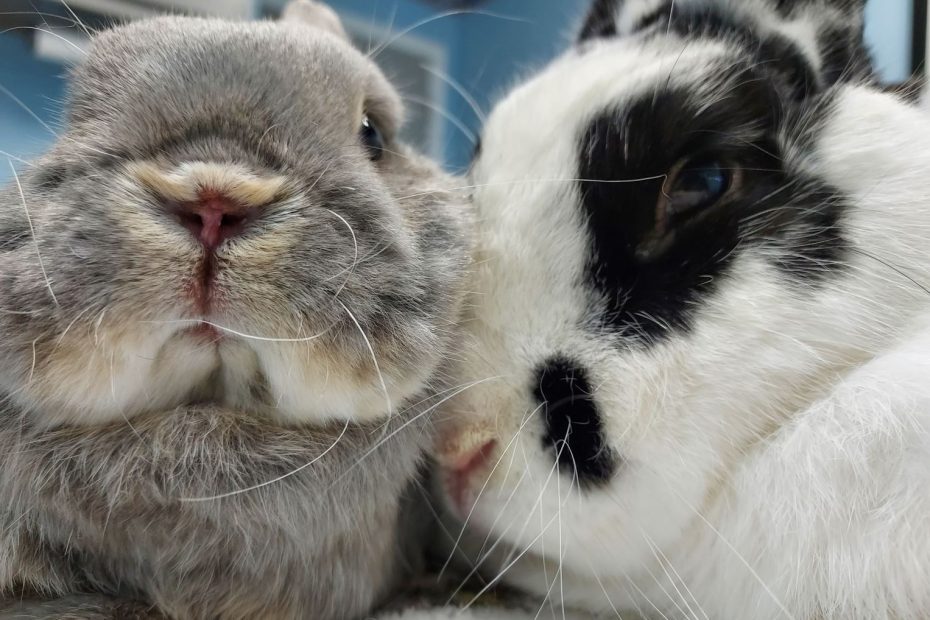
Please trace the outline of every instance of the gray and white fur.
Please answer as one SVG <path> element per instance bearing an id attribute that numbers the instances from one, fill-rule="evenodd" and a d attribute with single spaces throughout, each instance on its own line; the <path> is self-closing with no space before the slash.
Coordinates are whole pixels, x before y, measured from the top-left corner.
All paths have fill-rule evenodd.
<path id="1" fill-rule="evenodd" d="M 334 12 L 304 0 L 290 7 L 283 22 L 241 23 L 168 16 L 99 33 L 71 83 L 66 127 L 49 153 L 26 167 L 0 194 L 0 591 L 0 617 L 11 617 L 352 618 L 369 611 L 406 571 L 403 529 L 413 527 L 418 514 L 405 503 L 432 437 L 431 412 L 449 386 L 444 369 L 457 333 L 470 245 L 467 207 L 455 197 L 451 179 L 397 140 L 402 111 L 400 99 L 370 58 L 350 47 Z"/>

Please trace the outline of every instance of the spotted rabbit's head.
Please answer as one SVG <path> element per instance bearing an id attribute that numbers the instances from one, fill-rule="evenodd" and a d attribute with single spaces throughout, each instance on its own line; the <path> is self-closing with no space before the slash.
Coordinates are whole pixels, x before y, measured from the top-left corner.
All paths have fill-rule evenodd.
<path id="1" fill-rule="evenodd" d="M 863 234 L 847 196 L 832 183 L 817 148 L 839 82 L 870 80 L 870 64 L 862 42 L 862 13 L 857 3 L 682 0 L 671 2 L 601 0 L 594 5 L 576 46 L 510 94 L 492 111 L 472 173 L 479 221 L 478 273 L 470 323 L 473 341 L 461 374 L 467 386 L 447 414 L 440 451 L 450 503 L 486 547 L 514 549 L 499 565 L 485 564 L 491 574 L 518 557 L 543 569 L 524 574 L 512 567 L 506 577 L 539 593 L 553 595 L 552 577 L 559 572 L 576 603 L 608 606 L 602 595 L 568 587 L 569 576 L 600 575 L 619 581 L 654 569 L 661 550 L 688 547 L 690 530 L 752 444 L 761 440 L 875 344 L 874 289 L 886 275 L 851 267 Z"/>

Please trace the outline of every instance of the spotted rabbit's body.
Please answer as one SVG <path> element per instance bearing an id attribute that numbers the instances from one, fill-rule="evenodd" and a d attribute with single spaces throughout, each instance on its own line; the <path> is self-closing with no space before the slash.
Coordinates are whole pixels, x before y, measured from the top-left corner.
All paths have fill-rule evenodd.
<path id="1" fill-rule="evenodd" d="M 506 97 L 490 117 L 473 173 L 480 224 L 471 347 L 463 378 L 507 377 L 463 393 L 448 417 L 441 449 L 450 503 L 468 526 L 461 544 L 482 561 L 486 573 L 545 598 L 560 613 L 563 604 L 607 617 L 821 619 L 925 618 L 930 612 L 930 494 L 930 256 L 930 208 L 927 204 L 930 123 L 922 111 L 869 86 L 868 60 L 862 49 L 860 6 L 838 2 L 643 2 L 597 1 L 577 47 Z"/>

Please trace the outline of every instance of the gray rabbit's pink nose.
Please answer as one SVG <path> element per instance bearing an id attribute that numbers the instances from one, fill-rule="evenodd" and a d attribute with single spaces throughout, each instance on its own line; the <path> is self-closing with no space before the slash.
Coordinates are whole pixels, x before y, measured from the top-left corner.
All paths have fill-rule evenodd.
<path id="1" fill-rule="evenodd" d="M 200 200 L 187 202 L 176 202 L 169 205 L 169 209 L 202 245 L 209 251 L 215 250 L 226 240 L 243 233 L 254 216 L 254 208 L 244 206 L 220 193 L 206 191 L 200 193 Z"/>

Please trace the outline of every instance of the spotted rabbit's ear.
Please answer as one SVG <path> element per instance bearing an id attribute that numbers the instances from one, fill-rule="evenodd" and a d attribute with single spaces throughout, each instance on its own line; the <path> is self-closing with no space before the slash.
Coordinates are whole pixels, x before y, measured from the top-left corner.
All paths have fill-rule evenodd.
<path id="1" fill-rule="evenodd" d="M 281 20 L 291 22 L 297 22 L 323 30 L 347 40 L 348 36 L 337 13 L 327 5 L 311 0 L 293 0 L 283 9 Z"/>
<path id="2" fill-rule="evenodd" d="M 583 23 L 578 39 L 578 44 L 593 39 L 628 35 L 634 33 L 653 20 L 652 16 L 669 13 L 671 2 L 667 0 L 594 0 Z"/>
<path id="3" fill-rule="evenodd" d="M 669 33 L 689 39 L 718 39 L 745 45 L 767 72 L 778 74 L 799 99 L 841 82 L 869 80 L 872 75 L 872 63 L 864 38 L 864 0 L 673 0 L 593 0 L 578 39 L 579 45 L 591 40 L 636 35 L 663 36 Z"/>
<path id="4" fill-rule="evenodd" d="M 790 14 L 796 10 L 803 9 L 815 8 L 819 5 L 826 5 L 838 10 L 859 11 L 864 11 L 867 0 L 825 0 L 825 2 L 818 2 L 818 0 L 772 0 L 775 8 L 782 14 Z"/>

